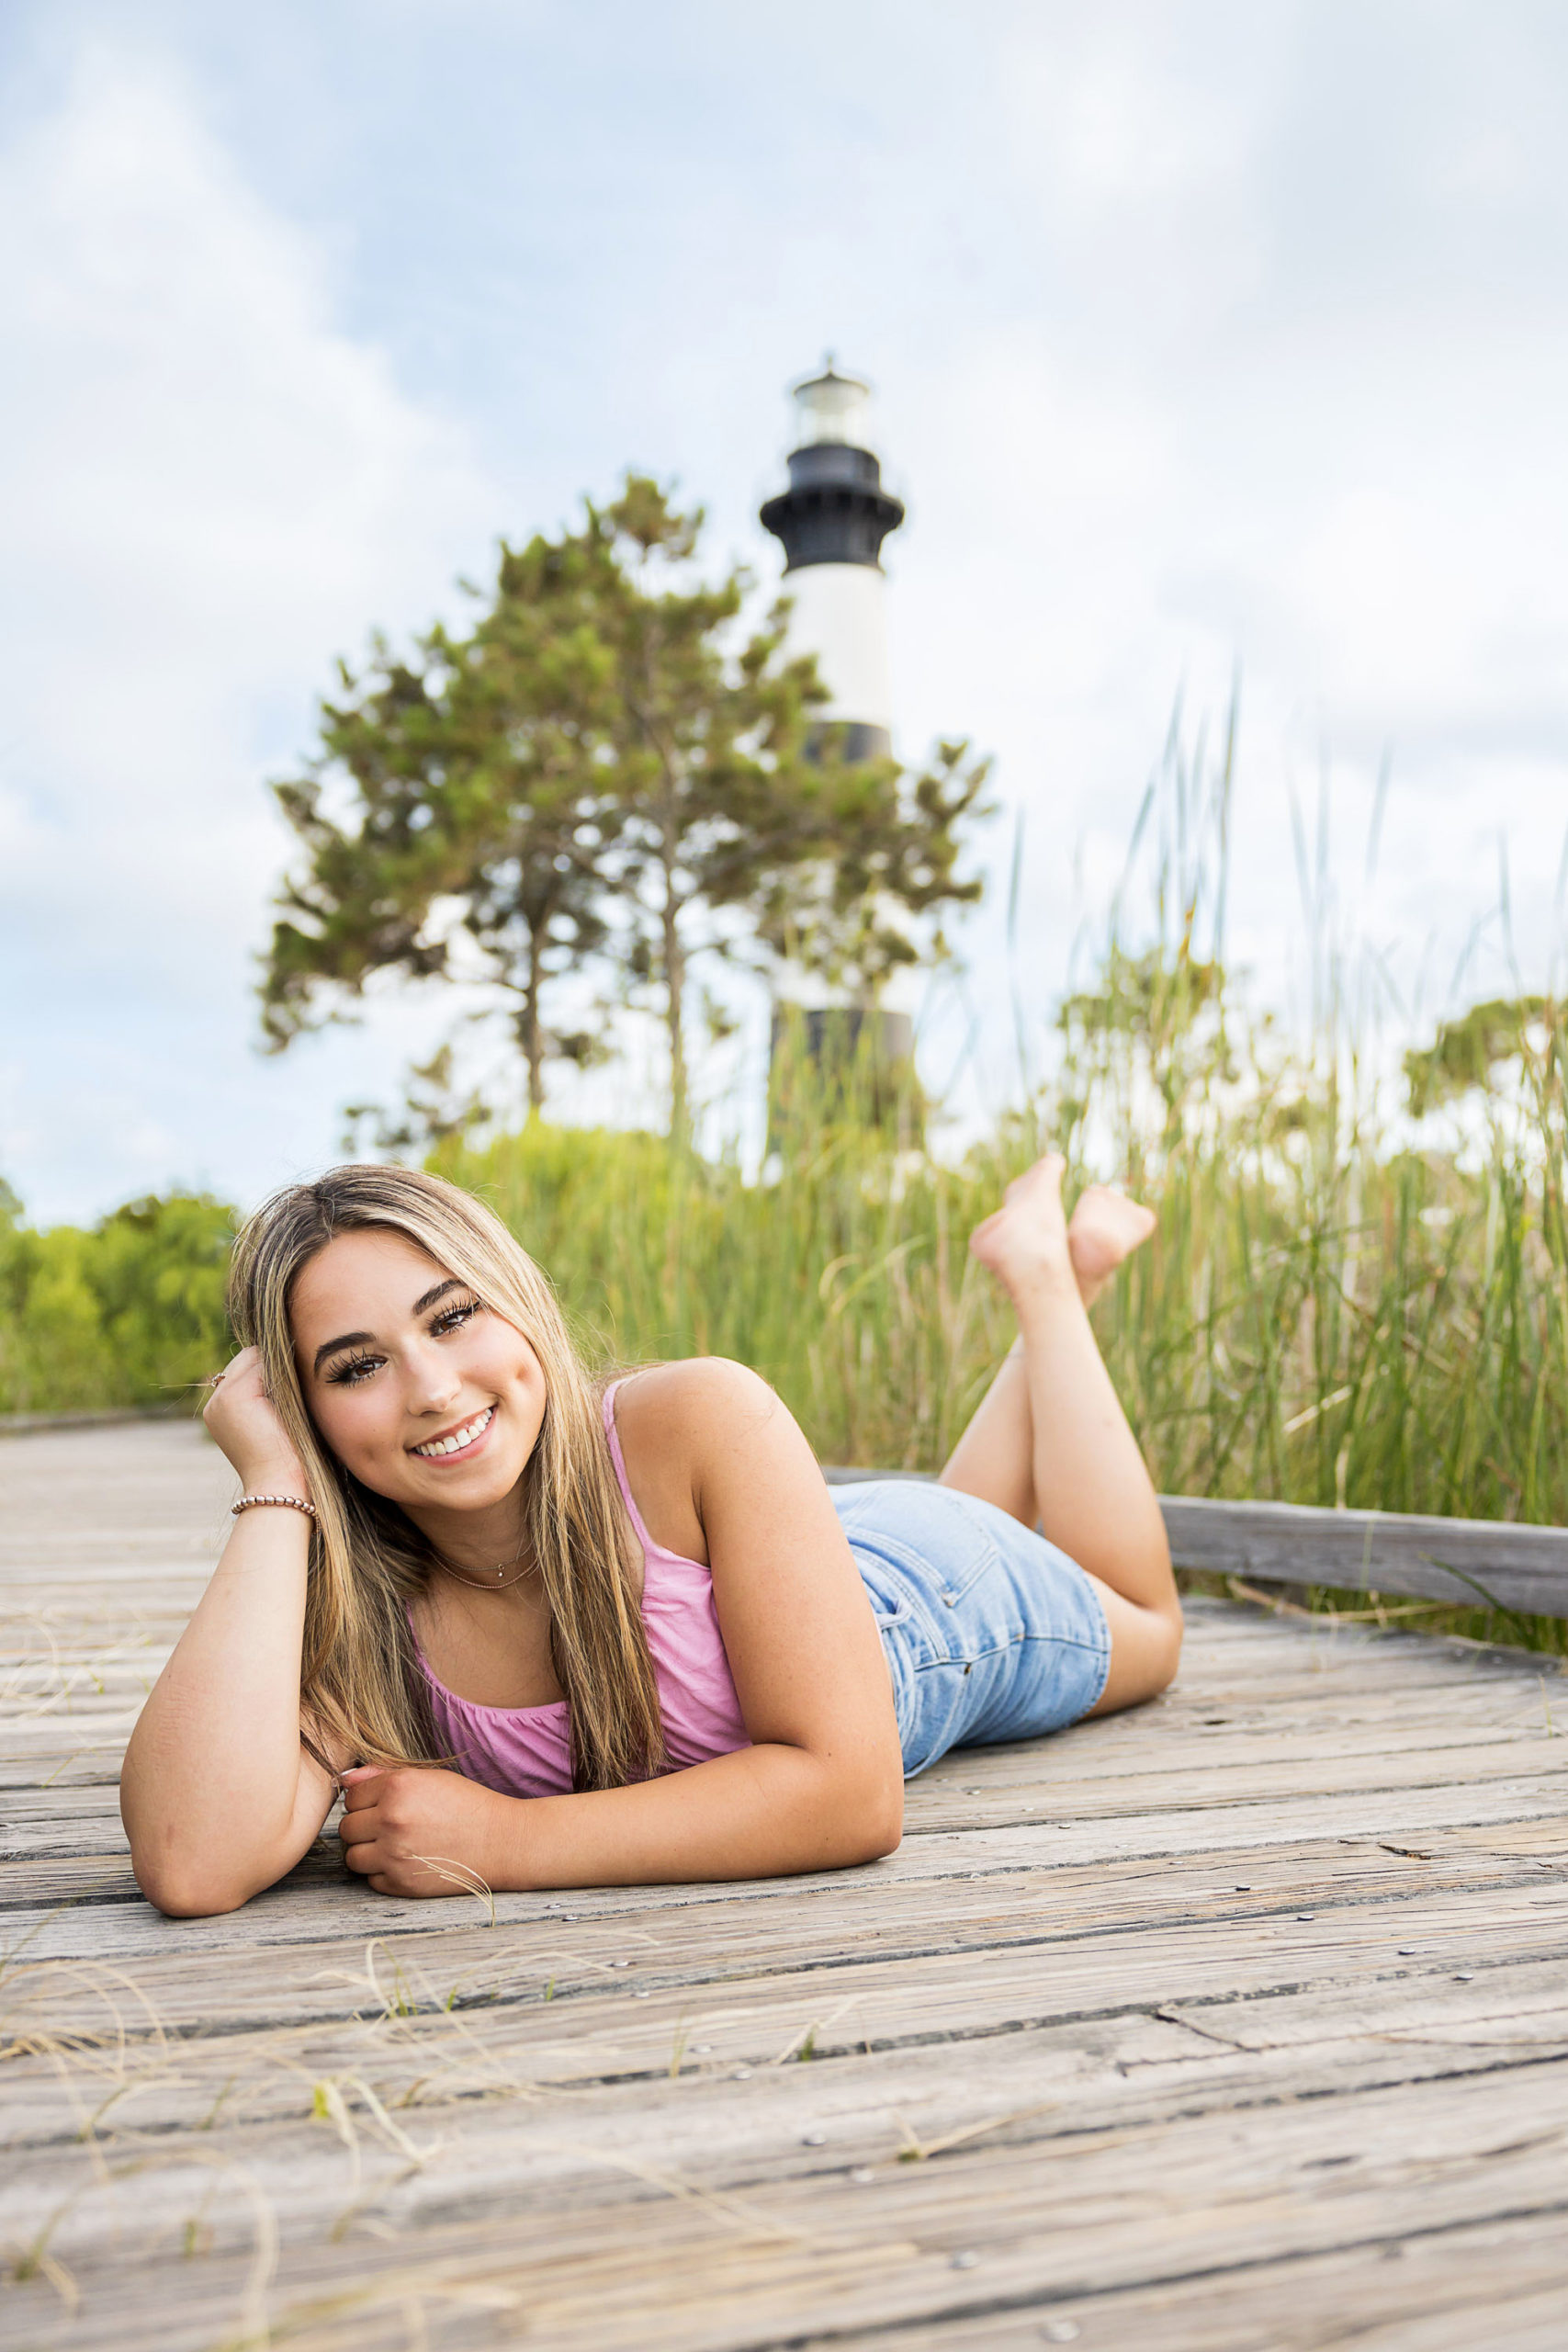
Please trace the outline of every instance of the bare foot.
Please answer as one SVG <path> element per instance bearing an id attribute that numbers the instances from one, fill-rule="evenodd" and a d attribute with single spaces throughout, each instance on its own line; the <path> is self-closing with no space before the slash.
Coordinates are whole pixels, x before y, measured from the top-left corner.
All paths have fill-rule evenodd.
<path id="1" fill-rule="evenodd" d="M 1067 1228 L 1067 1243 L 1073 1268 L 1085 1306 L 1090 1306 L 1125 1258 L 1151 1236 L 1157 1223 L 1153 1212 L 1111 1188 L 1096 1184 L 1088 1186 L 1077 1201 Z"/>
<path id="2" fill-rule="evenodd" d="M 1072 1271 L 1068 1230 L 1060 1195 L 1066 1162 L 1060 1154 L 1047 1154 L 1007 1187 L 1003 1206 L 976 1227 L 968 1245 L 975 1258 L 998 1276 L 1011 1295 L 1044 1278 Z"/>

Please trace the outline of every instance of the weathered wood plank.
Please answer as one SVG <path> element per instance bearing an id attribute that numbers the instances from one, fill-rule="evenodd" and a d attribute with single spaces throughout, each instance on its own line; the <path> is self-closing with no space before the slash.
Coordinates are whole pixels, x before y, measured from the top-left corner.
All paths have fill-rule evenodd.
<path id="1" fill-rule="evenodd" d="M 982 1829 L 1028 1826 L 1035 1815 L 1075 1828 L 1121 1818 L 1156 1819 L 1163 1813 L 1234 1808 L 1240 1785 L 1251 1804 L 1292 1797 L 1303 1782 L 1303 1763 L 1294 1759 L 1254 1762 L 1241 1778 L 1230 1762 L 1194 1763 L 1175 1781 L 1167 1768 L 1091 1778 L 1055 1771 L 1043 1752 L 1034 1776 L 992 1792 L 964 1790 L 952 1783 L 913 1807 L 906 1836 L 915 1838 L 953 1826 Z M 1472 1791 L 1537 1774 L 1564 1778 L 1557 1801 L 1568 1800 L 1568 1744 L 1523 1733 L 1443 1749 L 1426 1747 L 1334 1755 L 1313 1767 L 1314 1796 L 1325 1802 L 1343 1796 L 1438 1788 Z M 123 1854 L 127 1847 L 115 1805 L 96 1797 L 73 1821 L 39 1796 L 10 1805 L 0 1844 L 0 1860 Z"/>
<path id="2" fill-rule="evenodd" d="M 999 2047 L 969 2053 L 978 2064 L 957 2097 L 932 2051 L 804 2075 L 799 2067 L 760 2073 L 740 2095 L 694 2074 L 646 2089 L 615 2086 L 566 2102 L 497 2103 L 471 2114 L 459 2198 L 463 2219 L 478 2222 L 516 2206 L 598 2211 L 612 2228 L 619 2195 L 663 2181 L 755 2207 L 759 2183 L 838 2177 L 847 2194 L 869 2184 L 849 2177 L 862 2168 L 891 2177 L 911 2132 L 927 2147 L 982 2124 L 971 2145 L 1005 2151 L 1036 2132 L 1122 2164 L 1119 2148 L 1157 2143 L 1173 2123 L 1243 2110 L 1247 2131 L 1285 2084 L 1286 2053 L 1236 2059 L 1149 2018 L 1117 2020 L 1101 2037 L 1030 2036 L 1017 2045 L 1023 2074 L 1010 2074 Z M 230 2165 L 260 2164 L 251 2174 L 291 2242 L 305 2243 L 357 2194 L 355 2168 L 332 2130 L 288 2128 L 242 2135 L 225 2109 L 202 2142 L 210 2180 Z M 1373 2022 L 1389 2032 L 1383 2059 L 1377 2031 L 1336 2047 L 1303 2040 L 1300 2079 L 1325 2109 L 1335 2109 L 1342 2148 L 1355 2132 L 1357 2098 L 1403 2084 L 1451 2085 L 1451 2062 L 1474 2073 L 1489 2065 L 1484 2042 L 1468 2051 L 1433 2051 L 1395 2015 Z M 29 2170 L 37 2209 L 63 2197 L 99 2163 L 131 2166 L 139 2235 L 164 2218 L 178 2233 L 192 2208 L 191 2174 L 170 2165 L 155 2136 L 132 2134 L 122 2146 L 105 2142 L 98 2159 L 80 2146 Z M 405 2245 L 424 2216 L 452 2211 L 455 2165 L 446 2161 L 430 2174 L 424 2200 L 398 2200 L 392 2176 L 407 2167 L 403 2153 L 378 2132 L 374 2111 L 355 2083 L 383 2084 L 353 2052 L 343 2078 L 344 2101 L 364 2148 L 357 2191 L 393 2189 L 395 2223 Z M 233 2196 L 207 2207 L 208 2252 L 244 2247 L 254 2213 Z M 416 2149 L 450 2146 L 455 2112 L 419 2104 L 392 2111 Z M 1301 2166 L 1304 2174 L 1337 2169 L 1337 2157 L 1317 2155 Z M 1529 2117 L 1533 2102 L 1526 2073 L 1515 2115 Z M 1370 2071 L 1382 2064 L 1410 2068 L 1384 2081 Z M 1521 2040 L 1517 2064 L 1534 2064 Z"/>
<path id="3" fill-rule="evenodd" d="M 1185 1858 L 1295 1844 L 1324 1830 L 1325 1803 L 1312 1796 L 1077 1824 L 1058 1821 L 910 1837 L 896 1855 L 862 1871 L 681 1888 L 679 1905 L 798 1904 L 829 1893 L 841 1900 L 877 1881 L 926 1887 L 959 1880 L 987 1880 L 1027 1869 Z M 6 1919 L 5 1951 L 25 1948 L 29 1957 L 143 1962 L 181 1950 L 206 1966 L 221 1957 L 299 1941 L 348 1942 L 423 1933 L 471 1909 L 470 1897 L 405 1903 L 350 1884 L 321 1891 L 283 1883 L 237 1913 L 209 1919 L 165 1920 L 146 1905 L 115 1905 L 101 1909 L 17 1910 Z M 1561 1818 L 1561 1775 L 1535 1779 L 1339 1797 L 1332 1807 L 1335 1831 L 1342 1838 L 1427 1838 L 1435 1832 Z M 580 1907 L 580 1898 L 497 1895 L 496 1917 L 507 1926 Z M 593 1908 L 634 1917 L 650 1901 L 647 1890 L 603 1890 L 592 1894 Z"/>
<path id="4" fill-rule="evenodd" d="M 1178 1923 L 1287 1915 L 1344 1902 L 1389 1906 L 1393 1917 L 1412 1893 L 1537 1883 L 1537 1874 L 1568 1861 L 1568 1822 L 1557 1814 L 1523 1822 L 1424 1832 L 1419 1847 L 1329 1838 L 1271 1849 L 1213 1849 L 1183 1871 L 1137 1860 L 964 1872 L 947 1880 L 941 1906 L 931 1905 L 928 1882 L 874 1874 L 853 1883 L 819 1880 L 814 1894 L 751 1905 L 725 1900 L 723 1890 L 656 1890 L 651 1900 L 623 1890 L 584 1891 L 555 1905 L 503 1914 L 498 1930 L 479 1930 L 478 1952 L 516 1958 L 569 1925 L 581 1948 L 604 1961 L 627 1956 L 629 1936 L 675 1942 L 692 1969 L 752 1973 L 770 1967 L 810 1967 L 835 1957 L 976 1950 L 1046 1931 L 1066 1936 L 1116 1928 L 1158 1936 Z M 216 1970 L 211 1947 L 174 1929 L 137 1966 L 136 1980 L 170 2030 L 254 2015 L 258 1986 L 264 2013 L 336 2014 L 336 1997 L 310 1994 L 328 1980 L 334 1942 L 360 1946 L 375 1928 L 378 1904 L 323 1851 L 270 1901 L 275 1917 L 293 1932 L 270 1943 L 226 1942 Z M 34 1891 L 40 1908 L 6 1923 L 6 1946 L 38 1965 L 40 1929 L 74 1891 L 63 1875 Z M 470 1929 L 471 1908 L 417 1905 L 412 1951 L 435 1956 Z M 342 1917 L 338 1895 L 355 1899 L 352 1934 L 330 1932 Z M 139 1901 L 126 1868 L 120 1896 Z M 73 1997 L 86 2008 L 85 1976 Z M 114 1864 L 77 1864 L 85 1874 Z"/>
<path id="5" fill-rule="evenodd" d="M 394 2006 L 436 2012 L 520 2004 L 532 2012 L 539 2081 L 665 2070 L 674 2032 L 700 2010 L 720 2052 L 736 2063 L 761 2063 L 817 2022 L 819 2050 L 970 2035 L 1153 2003 L 1225 1998 L 1316 1981 L 1395 1978 L 1439 1961 L 1471 1970 L 1568 1950 L 1568 1883 L 1556 1869 L 1471 1885 L 1413 1885 L 1399 1902 L 1320 1897 L 1306 1917 L 1217 1900 L 1201 1915 L 1156 1919 L 1156 1905 L 1141 1894 L 1130 1928 L 1019 1908 L 1001 1914 L 976 1889 L 970 1935 L 951 1925 L 937 1938 L 908 1917 L 884 1925 L 879 1948 L 869 1922 L 825 1922 L 816 1946 L 785 1943 L 772 1952 L 736 1942 L 733 1920 L 693 1921 L 668 1908 L 616 1922 L 569 1918 L 502 1936 L 483 1926 L 352 1947 L 337 1957 L 319 1944 L 273 1951 L 264 1965 L 141 1964 L 134 1971 L 135 1999 L 127 1999 L 125 1973 L 91 1963 L 32 1969 L 8 1987 L 8 2030 L 18 2040 L 62 2030 L 115 2035 L 190 2025 L 284 2027 Z"/>
<path id="6" fill-rule="evenodd" d="M 5 1808 L 3 2033 L 77 2036 L 6 2068 L 0 2132 L 26 2161 L 0 2239 L 62 2208 L 52 2245 L 83 2297 L 74 2312 L 43 2280 L 11 2291 L 29 2344 L 205 2352 L 237 2329 L 258 2229 L 282 2231 L 271 2309 L 291 2343 L 332 2352 L 527 2341 L 568 2352 L 755 2352 L 819 2340 L 905 2346 L 1039 2341 L 1042 2314 L 1100 2312 L 1096 2337 L 1274 2352 L 1292 2272 L 1352 2278 L 1388 2246 L 1452 2242 L 1454 2261 L 1414 2318 L 1449 2342 L 1503 2342 L 1500 2297 L 1462 2288 L 1478 2248 L 1536 2214 L 1515 2315 L 1528 2331 L 1568 2282 L 1560 2216 L 1568 2052 L 1564 1698 L 1554 1660 L 1194 1601 L 1181 1679 L 1158 1705 L 1043 1743 L 964 1754 L 910 1789 L 906 1846 L 886 1865 L 799 1881 L 499 1898 L 494 1929 L 471 1903 L 385 1904 L 321 1854 L 246 1911 L 211 1922 L 164 1922 L 133 1894 L 114 1809 L 118 1747 L 215 1555 L 232 1482 L 197 1428 L 171 1424 L 13 1439 L 0 1462 L 0 1779 Z M 1373 2295 L 1357 2339 L 1416 2352 Z M 907 2126 L 924 2144 L 979 2130 L 923 2164 L 895 2161 Z M 1350 1582 L 1322 1555 L 1291 1580 Z M 66 2136 L 107 2099 L 93 2148 Z"/>
<path id="7" fill-rule="evenodd" d="M 1536 1614 L 1568 1616 L 1568 1530 L 1495 1522 L 1319 1509 L 1272 1503 L 1216 1502 L 1187 1498 L 1161 1498 L 1172 1550 L 1178 1564 L 1267 1582 L 1318 1583 L 1358 1591 L 1418 1595 L 1462 1606 L 1479 1603 Z"/>
<path id="8" fill-rule="evenodd" d="M 1562 2352 L 1564 2266 L 1557 2215 L 1472 2223 L 1399 2239 L 1378 2238 L 1343 2250 L 1255 2267 L 1247 2276 L 1245 2298 L 1226 2295 L 1224 2282 L 1210 2278 L 1038 2301 L 901 2328 L 801 2338 L 799 2352 L 1038 2352 L 1043 2344 L 1153 2347 L 1153 2352 L 1323 2352 L 1327 2346 L 1354 2345 L 1357 2352 Z"/>
<path id="9" fill-rule="evenodd" d="M 356 2192 L 343 2163 L 344 2203 L 293 2214 L 299 2166 L 312 2153 L 299 2133 L 271 2135 L 246 2174 L 256 2204 L 288 2219 L 271 2310 L 290 2342 L 320 2347 L 407 2343 L 411 2299 L 425 2295 L 437 2319 L 457 2294 L 489 2290 L 511 2327 L 559 2352 L 742 2352 L 852 2328 L 953 2320 L 992 2308 L 1206 2278 L 1212 2293 L 1226 2275 L 1341 2246 L 1563 2211 L 1561 2141 L 1568 2128 L 1568 2069 L 1543 2065 L 1331 2098 L 1176 2117 L 1146 2131 L 1075 2132 L 1054 2114 L 996 2117 L 992 2131 L 923 2163 L 898 2164 L 885 2126 L 805 2147 L 805 2130 L 740 2184 L 694 2166 L 671 2175 L 606 2151 L 600 2190 L 569 2123 L 554 2132 L 558 2169 L 540 2162 L 542 2132 L 517 2132 L 533 2157 L 523 2180 L 509 2181 L 503 2141 L 486 2131 L 483 2165 L 453 2146 L 380 2162 Z M 145 2161 L 85 2190 L 56 2237 L 97 2329 L 73 2319 L 72 2343 L 139 2341 L 168 2271 L 137 2254 L 150 2179 Z M 232 2327 L 249 2251 L 220 2249 L 184 2272 L 182 2309 L 163 2313 L 168 2352 Z M 186 2163 L 186 2217 L 209 2225 L 234 2212 L 214 2205 L 212 2167 Z M 803 2125 L 816 2091 L 807 2070 L 797 2069 Z M 112 2292 L 119 2337 L 103 2334 L 105 2292 Z M 160 2193 L 174 2206 L 179 2159 Z"/>
<path id="10" fill-rule="evenodd" d="M 1009 2018 L 970 2032 L 955 2010 L 952 2035 L 859 2043 L 826 2033 L 813 2048 L 818 2124 L 863 2116 L 872 2098 L 931 2141 L 1016 2107 L 1025 2070 L 1032 2097 L 1069 2093 L 1075 2130 L 1223 2104 L 1251 2105 L 1283 2089 L 1296 2098 L 1538 2062 L 1551 2052 L 1568 2054 L 1568 1976 L 1555 1952 L 1544 1960 L 1498 1959 L 1456 1976 L 1448 1960 L 1414 1959 L 1397 1973 L 1328 1970 L 1303 1986 L 1069 2014 L 1066 2018 Z M 671 2085 L 703 2079 L 723 2109 L 722 2083 L 742 2064 L 776 2085 L 793 2075 L 792 2064 L 708 2031 L 703 2008 L 687 2009 L 654 2064 L 632 2064 L 624 2050 L 608 2075 L 565 2077 L 558 2064 L 537 2064 L 541 2038 L 573 2026 L 569 2002 L 581 1981 L 558 1984 L 547 2018 L 536 2000 L 512 2000 L 494 2011 L 409 2016 L 383 2009 L 291 2027 L 171 2042 L 145 2033 L 84 2048 L 67 2075 L 49 2054 L 13 2060 L 3 2145 L 12 2152 L 76 2140 L 86 2119 L 104 2144 L 185 2127 L 231 2135 L 256 2122 L 308 2120 L 320 2079 L 362 2082 L 388 2109 L 449 2131 L 462 2123 L 456 2101 L 515 2097 L 569 2097 L 574 2119 L 597 2113 L 621 2146 L 641 2141 L 673 2156 L 682 2132 L 699 2154 L 715 2161 L 729 2123 L 723 2114 L 681 2105 Z M 600 2030 L 582 2010 L 579 2055 L 600 2048 Z M 748 2094 L 748 2131 L 759 2130 L 757 2094 Z"/>

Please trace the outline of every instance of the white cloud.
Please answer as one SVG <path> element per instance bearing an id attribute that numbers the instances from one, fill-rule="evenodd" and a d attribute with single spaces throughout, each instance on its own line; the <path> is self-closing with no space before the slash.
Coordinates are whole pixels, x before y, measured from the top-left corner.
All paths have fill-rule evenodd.
<path id="1" fill-rule="evenodd" d="M 260 786 L 308 738 L 312 691 L 329 684 L 332 655 L 362 644 L 368 617 L 423 622 L 482 540 L 483 491 L 458 431 L 407 399 L 378 353 L 339 329 L 321 254 L 247 187 L 172 72 L 101 44 L 84 53 L 62 102 L 0 157 L 0 209 L 9 227 L 0 267 L 0 313 L 27 364 L 0 392 L 0 488 L 12 550 L 3 623 L 12 670 L 0 763 L 0 930 L 22 968 L 30 1016 L 20 1046 L 27 1117 L 0 1136 L 0 1153 L 27 1198 L 40 1185 L 56 1196 L 96 1115 L 124 1136 L 128 1182 L 235 1161 L 229 1142 L 156 1112 L 183 1060 L 201 1066 L 254 1157 L 260 1125 L 280 1168 L 332 1148 L 320 1054 L 309 1070 L 259 1071 L 248 1057 L 250 961 L 287 843 Z M 102 1163 L 87 1180 L 99 1196 L 115 1177 Z M 114 1040 L 117 1080 L 96 1066 Z"/>
<path id="2" fill-rule="evenodd" d="M 908 741 L 963 713 L 999 752 L 1002 784 L 1030 812 L 1030 969 L 1043 997 L 1062 972 L 1086 899 L 1103 910 L 1175 691 L 1218 725 L 1237 660 L 1245 690 L 1230 888 L 1235 956 L 1280 996 L 1306 927 L 1292 845 L 1291 787 L 1312 819 L 1325 768 L 1336 926 L 1359 917 L 1428 1016 L 1474 922 L 1495 904 L 1501 840 L 1507 845 L 1519 966 L 1540 984 L 1558 925 L 1551 897 L 1568 802 L 1560 762 L 1568 740 L 1568 474 L 1560 458 L 1568 377 L 1561 294 L 1530 226 L 1560 216 L 1568 177 L 1541 129 L 1540 90 L 1562 83 L 1544 29 L 1502 57 L 1481 19 L 1452 20 L 1412 78 L 1385 10 L 1178 10 L 1116 4 L 1092 12 L 1018 11 L 1000 50 L 998 107 L 1010 132 L 1012 319 L 945 334 L 900 422 L 915 525 L 906 551 L 894 542 L 897 694 Z M 1361 874 L 1379 765 L 1386 746 L 1393 775 L 1375 882 Z M 1508 985 L 1501 925 L 1490 922 L 1464 985 Z M 972 939 L 982 996 L 999 981 L 997 899 Z"/>

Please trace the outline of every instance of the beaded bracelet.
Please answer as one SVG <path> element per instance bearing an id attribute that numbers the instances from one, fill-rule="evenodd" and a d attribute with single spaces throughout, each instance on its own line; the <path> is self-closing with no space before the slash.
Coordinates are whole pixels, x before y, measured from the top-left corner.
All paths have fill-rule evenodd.
<path id="1" fill-rule="evenodd" d="M 243 1496 L 231 1508 L 231 1515 L 237 1516 L 251 1508 L 272 1505 L 283 1505 L 298 1510 L 313 1519 L 317 1517 L 315 1506 L 310 1501 L 290 1495 L 260 1494 Z"/>

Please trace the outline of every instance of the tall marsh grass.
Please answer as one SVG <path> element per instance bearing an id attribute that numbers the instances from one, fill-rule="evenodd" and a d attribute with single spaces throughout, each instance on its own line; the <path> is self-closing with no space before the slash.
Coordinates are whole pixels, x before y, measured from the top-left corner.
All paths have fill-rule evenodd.
<path id="1" fill-rule="evenodd" d="M 1529 1149 L 1503 1143 L 1477 1166 L 1339 1129 L 1338 1104 L 1292 1091 L 1264 1094 L 1162 1139 L 1123 1135 L 1122 1155 L 1088 1151 L 1096 1100 L 1049 1098 L 949 1166 L 848 1125 L 798 1138 L 761 1182 L 642 1135 L 534 1126 L 478 1149 L 446 1148 L 434 1164 L 490 1201 L 555 1279 L 581 1339 L 606 1363 L 714 1351 L 748 1361 L 777 1385 L 825 1460 L 934 1470 L 974 1408 L 1014 1333 L 1007 1303 L 967 1255 L 967 1236 L 1040 1148 L 1065 1148 L 1077 1182 L 1111 1173 L 1157 1211 L 1158 1231 L 1095 1310 L 1100 1341 L 1158 1482 L 1166 1491 L 1568 1523 L 1568 1294 L 1560 1178 Z"/>

